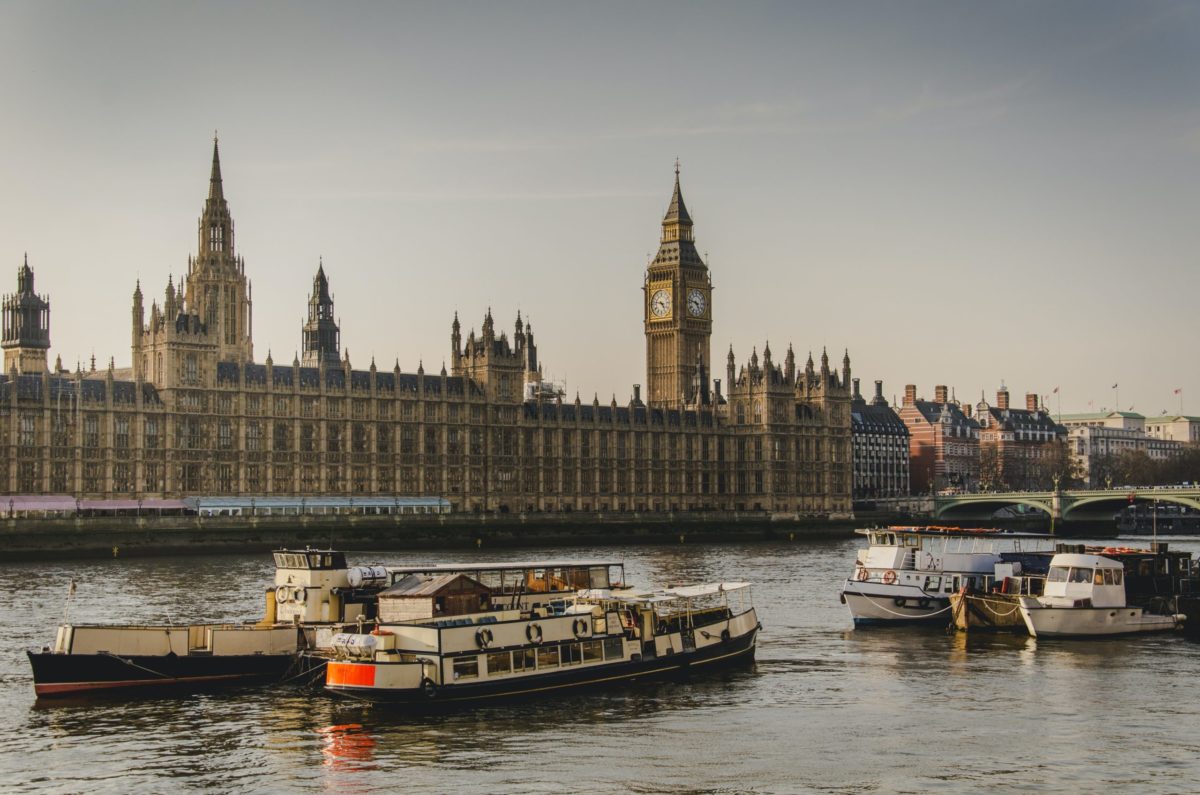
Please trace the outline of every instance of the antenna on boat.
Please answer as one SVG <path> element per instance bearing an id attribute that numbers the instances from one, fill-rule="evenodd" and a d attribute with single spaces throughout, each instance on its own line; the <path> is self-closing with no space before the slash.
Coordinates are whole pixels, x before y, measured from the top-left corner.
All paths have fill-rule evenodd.
<path id="1" fill-rule="evenodd" d="M 69 624 L 69 613 L 72 601 L 77 591 L 77 582 L 72 578 L 68 588 L 64 606 L 63 624 Z"/>

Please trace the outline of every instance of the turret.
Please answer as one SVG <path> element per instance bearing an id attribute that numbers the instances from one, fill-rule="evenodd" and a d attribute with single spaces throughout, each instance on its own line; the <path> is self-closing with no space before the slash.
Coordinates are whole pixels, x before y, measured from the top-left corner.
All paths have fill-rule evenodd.
<path id="1" fill-rule="evenodd" d="M 33 374 L 44 373 L 47 369 L 47 353 L 50 346 L 49 323 L 49 302 L 47 298 L 36 294 L 34 287 L 34 274 L 28 263 L 27 254 L 22 266 L 18 271 L 17 293 L 4 297 L 3 304 L 2 343 L 6 371 Z"/>

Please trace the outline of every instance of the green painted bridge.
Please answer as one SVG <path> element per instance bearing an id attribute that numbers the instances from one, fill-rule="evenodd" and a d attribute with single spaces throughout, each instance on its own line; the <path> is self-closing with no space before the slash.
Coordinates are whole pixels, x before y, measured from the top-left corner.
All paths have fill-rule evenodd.
<path id="1" fill-rule="evenodd" d="M 1157 502 L 1161 504 L 1177 504 L 1200 512 L 1200 487 L 1148 487 L 1141 488 L 1106 489 L 1034 492 L 983 493 L 940 496 L 934 498 L 934 516 L 939 519 L 984 519 L 992 517 L 999 510 L 1024 506 L 1046 512 L 1057 521 L 1085 521 L 1110 520 L 1119 512 L 1134 502 Z"/>

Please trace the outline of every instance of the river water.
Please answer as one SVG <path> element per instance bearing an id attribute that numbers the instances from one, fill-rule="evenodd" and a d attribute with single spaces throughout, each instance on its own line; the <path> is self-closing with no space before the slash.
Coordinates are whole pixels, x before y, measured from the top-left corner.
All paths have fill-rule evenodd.
<path id="1" fill-rule="evenodd" d="M 641 584 L 707 580 L 750 580 L 763 627 L 755 666 L 676 682 L 633 684 L 618 689 L 437 715 L 409 716 L 392 707 L 359 705 L 296 689 L 247 688 L 231 692 L 36 707 L 24 649 L 51 643 L 71 577 L 78 582 L 72 621 L 240 620 L 259 616 L 274 567 L 268 555 L 206 556 L 10 564 L 0 567 L 4 637 L 0 655 L 0 790 L 29 792 L 507 792 L 540 793 L 591 792 L 850 792 L 1099 791 L 1128 785 L 1141 792 L 1200 791 L 1200 645 L 1172 633 L 1109 641 L 1042 641 L 1013 636 L 952 636 L 939 629 L 854 629 L 837 595 L 860 540 L 832 539 L 768 543 L 447 553 L 451 560 L 526 560 L 537 558 L 623 558 L 631 582 Z M 349 553 L 353 564 L 445 561 L 434 553 Z M 1176 548 L 1200 550 L 1200 539 L 1170 539 Z"/>

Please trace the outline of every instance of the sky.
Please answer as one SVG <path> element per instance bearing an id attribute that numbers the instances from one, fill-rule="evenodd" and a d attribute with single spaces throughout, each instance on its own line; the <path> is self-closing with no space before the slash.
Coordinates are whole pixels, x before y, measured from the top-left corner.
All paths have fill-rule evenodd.
<path id="1" fill-rule="evenodd" d="M 184 274 L 207 189 L 214 130 L 219 134 L 225 191 L 253 292 L 255 358 L 292 361 L 318 260 L 324 261 L 352 365 L 437 371 L 448 358 L 450 325 L 456 310 L 467 334 L 491 307 L 498 329 L 511 329 L 518 309 L 531 320 L 546 374 L 582 397 L 625 400 L 646 377 L 641 286 L 680 159 L 683 193 L 714 280 L 712 357 L 720 364 L 731 344 L 740 364 L 768 341 L 778 361 L 791 343 L 799 361 L 827 347 L 835 363 L 848 348 L 855 376 L 898 397 L 909 382 L 930 400 L 938 383 L 972 403 L 1006 385 L 1019 405 L 1027 392 L 1049 396 L 1052 411 L 1127 410 L 1200 414 L 1200 374 L 1195 364 L 1200 233 L 1200 4 L 1171 2 L 451 3 L 67 3 L 0 2 L 0 247 L 0 290 L 10 292 L 25 253 L 51 303 L 51 360 L 130 363 L 131 297 L 135 284 L 160 301 L 169 276 Z"/>

